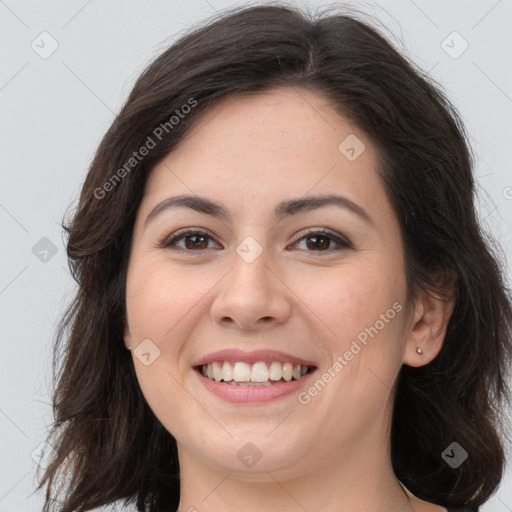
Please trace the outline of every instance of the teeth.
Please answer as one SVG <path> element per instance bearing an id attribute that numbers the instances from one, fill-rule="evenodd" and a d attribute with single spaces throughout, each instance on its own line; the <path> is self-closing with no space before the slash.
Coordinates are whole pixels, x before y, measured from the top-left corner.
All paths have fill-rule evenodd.
<path id="1" fill-rule="evenodd" d="M 226 385 L 236 386 L 239 387 L 267 387 L 272 385 L 270 381 L 262 382 L 261 383 L 251 382 L 238 383 L 234 381 L 230 381 L 232 382 L 227 382 Z"/>
<path id="2" fill-rule="evenodd" d="M 233 369 L 230 363 L 228 362 L 224 362 L 222 372 L 222 378 L 225 382 L 232 381 L 233 379 Z"/>
<path id="3" fill-rule="evenodd" d="M 269 378 L 272 380 L 280 380 L 282 377 L 282 367 L 281 363 L 275 361 L 271 363 L 270 368 L 270 373 Z"/>
<path id="4" fill-rule="evenodd" d="M 264 382 L 268 382 L 269 378 L 269 370 L 265 362 L 258 362 L 253 364 L 252 368 L 251 377 L 250 381 L 259 383 Z"/>
<path id="5" fill-rule="evenodd" d="M 251 369 L 248 363 L 242 362 L 235 362 L 233 369 L 233 378 L 235 382 L 244 382 L 251 381 Z"/>
<path id="6" fill-rule="evenodd" d="M 201 371 L 204 376 L 216 381 L 223 381 L 232 385 L 241 385 L 251 387 L 256 386 L 266 386 L 270 385 L 274 382 L 280 381 L 289 382 L 293 379 L 298 380 L 308 372 L 309 367 L 305 365 L 286 363 L 282 363 L 274 361 L 269 365 L 265 362 L 257 362 L 252 365 L 242 362 L 215 361 L 211 363 L 202 365 Z"/>
<path id="7" fill-rule="evenodd" d="M 212 365 L 213 369 L 214 379 L 217 381 L 221 381 L 222 379 L 222 375 L 223 373 L 221 364 L 218 362 L 213 362 Z"/>
<path id="8" fill-rule="evenodd" d="M 291 381 L 293 374 L 292 376 L 293 370 L 293 365 L 290 363 L 284 363 L 282 369 L 282 374 L 285 381 Z"/>

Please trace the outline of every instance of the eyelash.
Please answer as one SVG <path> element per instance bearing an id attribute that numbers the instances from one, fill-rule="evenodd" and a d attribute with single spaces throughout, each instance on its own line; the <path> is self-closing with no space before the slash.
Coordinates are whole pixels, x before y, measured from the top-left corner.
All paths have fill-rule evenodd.
<path id="1" fill-rule="evenodd" d="M 297 243 L 303 239 L 311 236 L 318 235 L 332 239 L 339 247 L 335 249 L 331 249 L 315 251 L 305 251 L 312 253 L 330 253 L 348 249 L 353 249 L 353 245 L 347 240 L 337 235 L 333 232 L 324 228 L 308 231 L 303 230 L 294 237 L 293 243 Z M 209 233 L 195 228 L 184 228 L 183 230 L 179 231 L 159 244 L 159 248 L 171 248 L 177 241 L 190 235 L 199 235 L 209 237 L 210 239 L 214 239 Z M 183 252 L 194 252 L 201 253 L 207 249 L 192 250 L 186 249 L 180 247 L 174 246 L 176 250 Z"/>

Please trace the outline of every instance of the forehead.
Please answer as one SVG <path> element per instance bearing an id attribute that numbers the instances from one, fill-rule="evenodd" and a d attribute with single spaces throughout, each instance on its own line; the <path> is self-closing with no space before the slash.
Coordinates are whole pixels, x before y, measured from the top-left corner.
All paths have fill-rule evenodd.
<path id="1" fill-rule="evenodd" d="M 351 121 L 337 113 L 330 101 L 323 96 L 304 89 L 284 87 L 258 94 L 233 96 L 223 100 L 202 112 L 184 138 L 171 153 L 155 167 L 150 176 L 146 190 L 145 202 L 154 204 L 170 194 L 197 194 L 226 199 L 237 210 L 247 201 L 252 207 L 305 195 L 309 192 L 319 194 L 339 192 L 370 210 L 371 205 L 387 208 L 383 187 L 376 172 L 377 154 L 368 137 Z"/>
<path id="2" fill-rule="evenodd" d="M 301 88 L 281 87 L 260 93 L 247 95 L 238 95 L 224 99 L 202 112 L 177 149 L 184 151 L 204 150 L 210 155 L 215 156 L 229 148 L 232 158 L 241 153 L 246 155 L 249 151 L 260 159 L 265 159 L 265 152 L 288 148 L 288 153 L 302 157 L 308 155 L 312 157 L 321 153 L 323 157 L 337 160 L 340 155 L 338 146 L 348 135 L 357 133 L 360 139 L 366 139 L 365 135 L 347 118 L 337 113 L 332 102 L 322 95 Z M 373 148 L 366 147 L 370 150 L 365 152 L 367 161 L 371 160 Z M 206 145 L 207 141 L 215 141 L 216 145 Z"/>

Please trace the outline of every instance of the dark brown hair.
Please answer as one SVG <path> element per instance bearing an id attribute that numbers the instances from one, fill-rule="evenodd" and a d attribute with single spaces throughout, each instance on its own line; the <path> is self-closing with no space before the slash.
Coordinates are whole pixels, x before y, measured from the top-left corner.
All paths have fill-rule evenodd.
<path id="1" fill-rule="evenodd" d="M 297 9 L 276 5 L 229 10 L 184 36 L 155 59 L 139 77 L 120 112 L 102 140 L 92 162 L 71 221 L 62 223 L 68 235 L 67 252 L 72 273 L 79 288 L 59 326 L 54 347 L 54 423 L 48 441 L 55 451 L 37 489 L 47 485 L 44 510 L 85 511 L 121 500 L 151 512 L 175 510 L 179 502 L 179 471 L 175 439 L 157 420 L 140 391 L 130 353 L 124 348 L 125 282 L 135 216 L 142 198 L 149 173 L 178 144 L 201 112 L 223 99 L 239 94 L 254 94 L 280 86 L 306 88 L 328 99 L 336 110 L 357 125 L 377 147 L 379 158 L 379 173 L 400 224 L 405 250 L 408 302 L 422 289 L 456 301 L 441 351 L 433 361 L 417 369 L 403 364 L 397 380 L 391 437 L 392 463 L 396 476 L 416 497 L 447 507 L 480 506 L 496 491 L 504 472 L 504 416 L 501 407 L 511 402 L 507 383 L 512 357 L 512 302 L 504 281 L 504 270 L 498 254 L 499 246 L 480 228 L 474 207 L 475 185 L 472 169 L 474 160 L 462 121 L 440 86 L 405 57 L 375 28 L 352 12 L 332 12 L 314 17 Z M 467 451 L 469 459 L 455 470 L 443 460 L 442 453 L 454 441 Z M 148 155 L 127 167 L 130 157 L 144 145 L 159 125 L 168 127 Z M 169 121 L 172 115 L 181 117 L 177 123 Z"/>

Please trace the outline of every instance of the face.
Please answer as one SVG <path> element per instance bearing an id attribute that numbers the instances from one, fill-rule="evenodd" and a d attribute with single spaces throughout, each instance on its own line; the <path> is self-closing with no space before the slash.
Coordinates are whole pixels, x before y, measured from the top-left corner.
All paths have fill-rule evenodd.
<path id="1" fill-rule="evenodd" d="M 236 472 L 280 471 L 282 475 L 305 474 L 322 466 L 334 456 L 368 453 L 370 438 L 376 447 L 385 442 L 391 407 L 391 391 L 404 357 L 409 325 L 405 317 L 406 288 L 402 242 L 398 223 L 376 170 L 377 153 L 363 131 L 335 112 L 326 99 L 304 90 L 280 88 L 259 95 L 229 98 L 206 112 L 177 148 L 153 169 L 136 221 L 127 277 L 125 345 L 132 347 L 133 361 L 140 386 L 153 412 L 178 442 L 180 454 L 210 466 Z M 213 392 L 194 365 L 216 351 L 235 349 L 244 354 L 213 356 L 213 360 L 250 361 L 254 351 L 270 351 L 255 356 L 256 361 L 287 363 L 302 360 L 313 364 L 314 371 L 295 381 L 260 387 L 235 387 L 215 381 Z M 204 198 L 220 205 L 226 214 L 220 217 L 217 210 L 197 211 L 189 206 L 165 206 L 164 200 L 181 195 Z M 338 203 L 322 203 L 276 208 L 282 203 L 330 195 L 345 198 Z M 243 454 L 262 456 L 252 470 L 241 462 Z M 285 353 L 272 359 L 272 350 Z M 286 391 L 271 392 L 272 386 Z"/>

